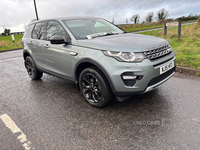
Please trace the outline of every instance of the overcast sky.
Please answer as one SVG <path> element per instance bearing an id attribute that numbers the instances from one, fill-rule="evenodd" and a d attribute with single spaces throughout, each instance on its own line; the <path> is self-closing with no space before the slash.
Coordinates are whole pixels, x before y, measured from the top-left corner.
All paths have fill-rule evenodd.
<path id="1" fill-rule="evenodd" d="M 43 19 L 60 17 L 75 16 L 95 16 L 104 18 L 110 21 L 114 18 L 115 24 L 122 24 L 126 22 L 126 18 L 128 18 L 130 23 L 130 19 L 132 15 L 136 14 L 140 14 L 140 22 L 144 21 L 147 13 L 153 11 L 155 16 L 157 11 L 163 8 L 167 9 L 169 13 L 169 18 L 175 18 L 183 16 L 187 16 L 192 13 L 195 14 L 200 14 L 200 0 L 36 0 L 37 7 L 38 11 L 39 19 Z M 3 31 L 3 27 L 11 29 L 11 32 L 20 31 L 24 31 L 24 26 L 28 24 L 32 19 L 36 18 L 33 0 L 0 0 L 0 33 L 4 32 Z"/>

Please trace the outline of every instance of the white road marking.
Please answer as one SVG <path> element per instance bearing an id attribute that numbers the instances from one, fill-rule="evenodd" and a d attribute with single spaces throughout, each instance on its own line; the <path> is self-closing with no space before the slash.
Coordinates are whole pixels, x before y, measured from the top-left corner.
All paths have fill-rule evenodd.
<path id="1" fill-rule="evenodd" d="M 200 120 L 192 118 L 192 120 L 196 121 L 200 121 Z"/>
<path id="2" fill-rule="evenodd" d="M 20 141 L 20 142 L 25 149 L 26 150 L 34 150 L 35 148 L 31 146 L 32 144 L 31 142 L 27 140 L 26 135 L 19 129 L 21 128 L 18 128 L 14 121 L 6 114 L 2 115 L 1 114 L 0 118 L 5 124 L 14 134 L 17 133 L 21 133 L 18 137 L 18 138 Z"/>

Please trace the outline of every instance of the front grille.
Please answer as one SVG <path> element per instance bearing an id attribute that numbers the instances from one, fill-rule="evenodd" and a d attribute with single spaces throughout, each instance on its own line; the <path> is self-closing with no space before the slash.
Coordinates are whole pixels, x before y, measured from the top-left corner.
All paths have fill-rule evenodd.
<path id="1" fill-rule="evenodd" d="M 175 70 L 175 67 L 165 73 L 152 79 L 149 83 L 147 87 L 154 85 L 162 81 L 172 74 Z"/>
<path id="2" fill-rule="evenodd" d="M 164 45 L 166 46 L 161 46 L 157 48 L 153 48 L 148 51 L 144 52 L 144 54 L 149 60 L 153 60 L 158 59 L 167 55 L 171 54 L 173 51 L 170 45 Z"/>

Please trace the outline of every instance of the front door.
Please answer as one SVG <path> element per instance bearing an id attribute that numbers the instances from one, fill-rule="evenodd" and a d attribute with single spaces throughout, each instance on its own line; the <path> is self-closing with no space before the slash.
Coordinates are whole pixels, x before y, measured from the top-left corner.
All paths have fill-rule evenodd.
<path id="1" fill-rule="evenodd" d="M 65 40 L 67 38 L 67 34 L 65 30 L 59 22 L 55 21 L 48 21 L 47 24 L 46 40 L 43 44 L 44 49 L 43 54 L 43 58 L 45 61 L 45 65 L 44 67 L 51 71 L 53 74 L 67 78 L 71 79 L 72 75 L 71 58 L 70 53 L 71 45 L 69 44 L 51 44 L 50 41 L 51 37 L 55 35 L 58 35 L 64 37 Z"/>

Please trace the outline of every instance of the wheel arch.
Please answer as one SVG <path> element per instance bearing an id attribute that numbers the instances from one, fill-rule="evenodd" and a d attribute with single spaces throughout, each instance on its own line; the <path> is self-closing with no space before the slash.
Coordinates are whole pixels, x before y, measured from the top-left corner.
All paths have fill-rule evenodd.
<path id="1" fill-rule="evenodd" d="M 87 58 L 86 58 L 82 60 L 77 63 L 75 67 L 75 71 L 74 74 L 76 82 L 78 83 L 79 77 L 81 73 L 84 69 L 92 66 L 96 67 L 100 72 L 101 70 L 101 72 L 104 76 L 106 80 L 107 80 L 112 91 L 114 92 L 115 90 L 111 80 L 107 73 L 100 64 L 91 59 Z M 79 87 L 78 88 L 79 90 Z"/>
<path id="2" fill-rule="evenodd" d="M 28 55 L 29 56 L 32 57 L 29 51 L 25 50 L 24 50 L 23 55 L 24 61 Z"/>
<path id="3" fill-rule="evenodd" d="M 30 56 L 33 60 L 37 68 L 38 68 L 36 63 L 35 62 L 33 55 L 32 57 L 32 52 L 28 50 L 24 50 L 23 52 L 24 64 L 25 66 L 25 61 L 27 56 Z"/>

